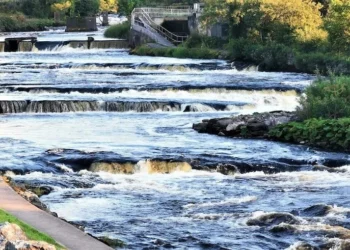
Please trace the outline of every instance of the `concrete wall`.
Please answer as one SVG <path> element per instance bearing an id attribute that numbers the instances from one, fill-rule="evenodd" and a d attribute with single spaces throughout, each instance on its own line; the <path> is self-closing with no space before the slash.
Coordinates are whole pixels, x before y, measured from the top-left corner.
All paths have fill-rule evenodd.
<path id="1" fill-rule="evenodd" d="M 67 23 L 66 32 L 73 32 L 92 31 L 97 31 L 96 17 L 79 17 L 81 18 L 76 17 L 74 18 L 69 18 L 67 19 Z"/>
<path id="2" fill-rule="evenodd" d="M 154 43 L 153 39 L 152 39 L 140 32 L 136 31 L 132 29 L 130 32 L 129 39 L 129 47 L 134 48 L 138 46 L 140 46 L 147 43 Z"/>

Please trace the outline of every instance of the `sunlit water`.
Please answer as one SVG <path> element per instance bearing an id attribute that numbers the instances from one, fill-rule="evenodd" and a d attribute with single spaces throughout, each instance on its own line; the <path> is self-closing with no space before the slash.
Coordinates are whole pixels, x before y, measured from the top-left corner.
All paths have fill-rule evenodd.
<path id="1" fill-rule="evenodd" d="M 283 110 L 295 110 L 300 93 L 315 77 L 303 74 L 238 71 L 229 63 L 221 60 L 197 60 L 131 56 L 124 50 L 83 50 L 66 47 L 53 51 L 44 51 L 32 53 L 0 53 L 0 101 L 93 101 L 101 103 L 109 101 L 178 103 L 182 107 L 177 110 L 154 110 L 142 113 L 135 109 L 128 112 L 87 112 L 2 114 L 0 122 L 0 142 L 3 148 L 0 152 L 1 170 L 11 170 L 27 174 L 14 177 L 17 181 L 54 187 L 54 192 L 41 198 L 58 216 L 85 226 L 86 231 L 96 236 L 105 236 L 124 240 L 127 249 L 286 249 L 291 246 L 297 246 L 301 240 L 317 246 L 346 238 L 331 233 L 326 225 L 341 226 L 346 230 L 350 225 L 350 171 L 346 163 L 350 161 L 349 155 L 337 153 L 326 153 L 305 147 L 259 140 L 234 139 L 196 133 L 191 125 L 204 119 L 264 111 Z M 147 174 L 142 171 L 133 175 L 119 175 L 107 173 L 92 173 L 85 170 L 73 172 L 70 163 L 73 157 L 100 159 L 129 160 L 137 164 L 148 159 L 167 159 L 191 162 L 196 169 L 212 169 L 212 171 L 194 170 L 188 173 L 180 172 L 169 174 Z M 275 225 L 259 226 L 247 226 L 247 220 L 272 212 L 293 213 L 298 222 L 297 231 L 278 233 L 269 231 Z M 225 176 L 215 172 L 215 166 L 221 163 L 249 164 L 251 170 L 247 173 Z M 304 209 L 320 203 L 333 206 L 328 212 L 319 216 L 303 213 Z M 345 162 L 336 172 L 313 171 L 313 165 L 337 162 Z M 63 150 L 55 157 L 44 151 L 58 148 L 79 150 L 72 153 Z M 189 103 L 195 108 L 190 112 L 183 112 Z M 61 33 L 48 35 L 58 39 Z M 214 108 L 219 104 L 225 105 L 223 109 Z"/>

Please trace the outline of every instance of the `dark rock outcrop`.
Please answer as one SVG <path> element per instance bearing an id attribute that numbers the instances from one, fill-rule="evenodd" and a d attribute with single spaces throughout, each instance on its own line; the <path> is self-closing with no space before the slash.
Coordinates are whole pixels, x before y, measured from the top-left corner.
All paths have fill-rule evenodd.
<path id="1" fill-rule="evenodd" d="M 294 112 L 274 111 L 275 112 L 263 113 L 255 113 L 251 115 L 240 115 L 236 117 L 232 117 L 222 118 L 207 120 L 203 120 L 202 123 L 194 124 L 192 128 L 200 133 L 206 133 L 234 137 L 264 138 L 269 130 L 273 127 L 277 125 L 286 123 L 297 120 L 296 116 Z"/>
<path id="2" fill-rule="evenodd" d="M 272 213 L 266 213 L 256 217 L 248 220 L 247 223 L 248 226 L 270 226 L 277 225 L 283 223 L 294 224 L 298 224 L 299 220 L 293 215 L 289 213 L 284 213 L 274 212 Z"/>

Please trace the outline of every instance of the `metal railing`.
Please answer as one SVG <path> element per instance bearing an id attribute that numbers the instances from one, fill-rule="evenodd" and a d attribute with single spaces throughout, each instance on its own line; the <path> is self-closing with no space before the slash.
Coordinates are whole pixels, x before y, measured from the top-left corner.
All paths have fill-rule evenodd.
<path id="1" fill-rule="evenodd" d="M 189 36 L 180 36 L 173 33 L 161 26 L 155 23 L 151 16 L 155 17 L 180 16 L 190 16 L 193 10 L 190 8 L 180 8 L 176 9 L 166 8 L 135 8 L 132 13 L 132 26 L 142 26 L 160 34 L 173 44 L 179 44 L 184 42 Z"/>

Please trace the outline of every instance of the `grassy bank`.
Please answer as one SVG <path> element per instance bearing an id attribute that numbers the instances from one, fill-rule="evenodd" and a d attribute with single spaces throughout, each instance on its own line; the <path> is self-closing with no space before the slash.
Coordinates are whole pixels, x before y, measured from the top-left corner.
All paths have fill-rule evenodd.
<path id="1" fill-rule="evenodd" d="M 59 26 L 63 26 L 66 24 L 62 23 L 57 23 L 52 19 L 44 19 L 26 18 L 25 16 L 21 15 L 9 15 L 1 13 L 0 14 L 0 32 L 10 32 L 31 31 L 42 31 L 46 29 L 46 27 Z"/>
<path id="2" fill-rule="evenodd" d="M 62 246 L 57 243 L 54 239 L 47 235 L 40 232 L 28 225 L 19 220 L 15 217 L 11 215 L 0 209 L 0 223 L 8 222 L 11 223 L 17 224 L 24 232 L 28 238 L 30 240 L 39 241 L 43 241 L 53 245 L 58 249 L 64 249 Z"/>

